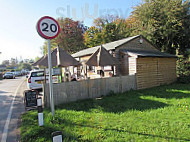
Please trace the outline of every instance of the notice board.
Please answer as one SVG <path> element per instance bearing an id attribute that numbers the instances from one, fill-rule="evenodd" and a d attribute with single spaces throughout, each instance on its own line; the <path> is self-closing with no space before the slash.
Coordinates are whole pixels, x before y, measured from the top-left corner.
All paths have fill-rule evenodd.
<path id="1" fill-rule="evenodd" d="M 37 102 L 38 92 L 34 90 L 27 90 L 25 91 L 24 92 L 24 97 L 25 107 L 36 107 L 37 106 Z"/>

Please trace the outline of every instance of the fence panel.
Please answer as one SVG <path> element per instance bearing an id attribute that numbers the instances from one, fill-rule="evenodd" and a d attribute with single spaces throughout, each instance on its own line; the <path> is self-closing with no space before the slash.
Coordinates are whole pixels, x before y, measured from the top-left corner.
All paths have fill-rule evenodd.
<path id="1" fill-rule="evenodd" d="M 54 100 L 54 104 L 57 105 L 64 103 L 72 102 L 74 101 L 87 99 L 91 98 L 95 98 L 108 95 L 112 92 L 116 93 L 123 92 L 127 91 L 131 89 L 136 89 L 136 75 L 131 75 L 129 76 L 125 76 L 108 78 L 104 78 L 88 80 L 78 81 L 61 83 L 59 84 L 53 84 L 53 90 Z M 49 92 L 49 86 L 48 84 L 44 84 L 43 88 L 44 94 L 44 103 L 46 107 L 49 107 L 50 105 Z"/>

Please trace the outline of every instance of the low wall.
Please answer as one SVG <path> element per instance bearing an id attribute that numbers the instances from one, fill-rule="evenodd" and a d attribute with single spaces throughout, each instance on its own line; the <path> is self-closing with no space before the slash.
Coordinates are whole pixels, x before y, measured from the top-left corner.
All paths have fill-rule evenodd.
<path id="1" fill-rule="evenodd" d="M 57 105 L 74 101 L 87 99 L 91 98 L 95 98 L 103 96 L 109 95 L 110 92 L 118 93 L 120 92 L 124 92 L 132 89 L 135 90 L 136 90 L 136 77 L 135 75 L 131 75 L 129 76 L 125 76 L 108 78 L 104 78 L 88 80 L 78 81 L 61 83 L 59 84 L 53 84 L 53 90 L 54 100 L 54 104 Z M 44 103 L 46 107 L 49 107 L 50 105 L 49 90 L 49 84 L 45 84 L 43 85 L 44 95 Z"/>

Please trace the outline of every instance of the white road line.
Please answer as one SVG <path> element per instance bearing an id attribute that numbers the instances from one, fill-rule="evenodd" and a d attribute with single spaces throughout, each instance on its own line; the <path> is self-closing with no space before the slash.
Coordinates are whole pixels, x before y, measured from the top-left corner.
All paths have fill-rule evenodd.
<path id="1" fill-rule="evenodd" d="M 2 136 L 1 142 L 6 142 L 7 140 L 8 131 L 9 125 L 11 119 L 13 107 L 15 99 L 16 96 L 20 87 L 23 83 L 25 81 L 22 81 L 17 88 L 14 94 L 14 97 L 11 104 L 8 115 L 4 128 Z"/>

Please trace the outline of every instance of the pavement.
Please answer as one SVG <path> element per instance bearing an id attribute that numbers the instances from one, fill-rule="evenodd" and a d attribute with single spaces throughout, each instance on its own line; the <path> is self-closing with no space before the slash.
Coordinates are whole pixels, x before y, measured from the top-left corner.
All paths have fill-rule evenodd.
<path id="1" fill-rule="evenodd" d="M 20 115 L 25 112 L 25 109 L 23 101 L 23 92 L 27 89 L 26 86 L 25 77 L 18 77 L 15 79 L 9 79 L 1 80 L 0 83 L 0 138 L 1 142 L 18 142 L 19 140 L 19 138 L 20 132 L 18 127 Z"/>

